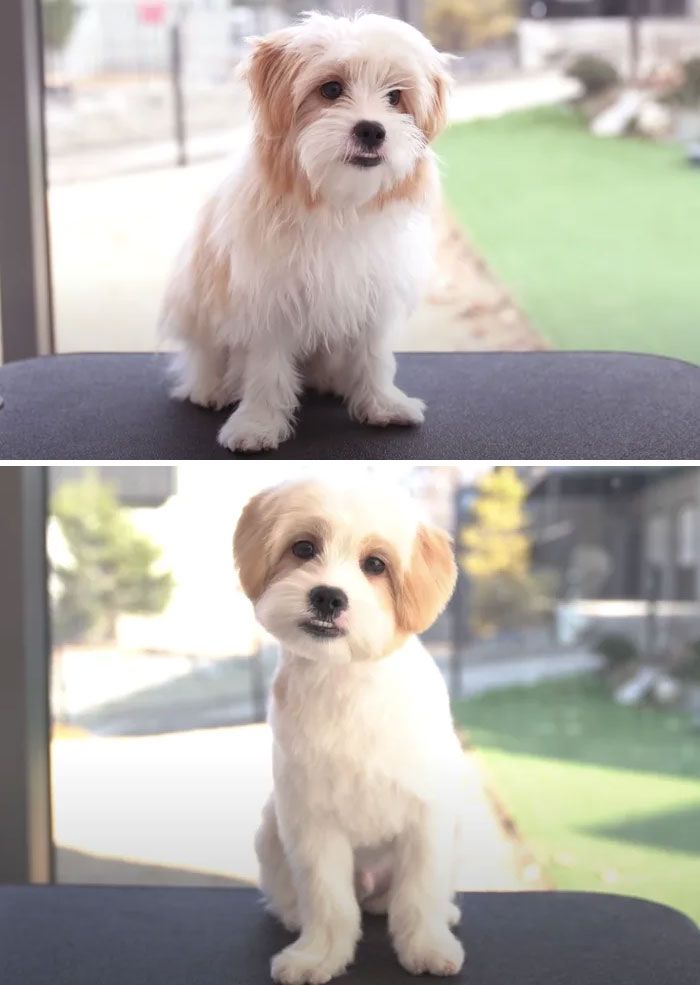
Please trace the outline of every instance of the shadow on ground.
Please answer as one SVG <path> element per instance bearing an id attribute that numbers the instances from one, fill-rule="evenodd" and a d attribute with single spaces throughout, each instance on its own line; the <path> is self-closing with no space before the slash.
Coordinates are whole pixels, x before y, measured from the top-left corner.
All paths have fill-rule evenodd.
<path id="1" fill-rule="evenodd" d="M 250 882 L 198 871 L 159 865 L 145 864 L 123 859 L 97 855 L 57 846 L 56 853 L 56 881 L 60 883 L 86 884 L 198 886 L 204 887 L 251 886 Z"/>
<path id="2" fill-rule="evenodd" d="M 607 684 L 597 674 L 488 693 L 473 699 L 454 703 L 455 720 L 474 740 L 477 747 L 501 750 L 515 755 L 564 760 L 637 772 L 700 779 L 700 734 L 688 717 L 675 710 L 621 707 L 613 701 Z"/>
<path id="3" fill-rule="evenodd" d="M 587 834 L 678 852 L 684 852 L 694 856 L 700 854 L 700 803 L 691 806 L 644 816 L 609 825 L 594 826 L 583 829 Z"/>

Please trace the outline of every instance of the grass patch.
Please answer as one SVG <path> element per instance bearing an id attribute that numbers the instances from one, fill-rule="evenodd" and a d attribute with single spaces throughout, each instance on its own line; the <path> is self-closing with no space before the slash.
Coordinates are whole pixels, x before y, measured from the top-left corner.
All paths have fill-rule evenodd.
<path id="1" fill-rule="evenodd" d="M 700 363 L 700 294 L 698 268 L 700 252 L 700 173 L 685 164 L 681 148 L 632 139 L 597 139 L 587 131 L 574 111 L 563 106 L 516 113 L 494 120 L 455 125 L 440 138 L 437 150 L 443 162 L 444 186 L 451 209 L 496 274 L 503 280 L 544 338 L 557 349 L 613 349 L 669 355 Z"/>
<path id="2" fill-rule="evenodd" d="M 584 678 L 494 692 L 455 705 L 455 715 L 484 762 L 494 790 L 509 813 L 552 884 L 558 889 L 603 891 L 634 895 L 674 906 L 700 923 L 700 736 L 686 719 L 671 711 L 616 707 L 598 678 Z"/>

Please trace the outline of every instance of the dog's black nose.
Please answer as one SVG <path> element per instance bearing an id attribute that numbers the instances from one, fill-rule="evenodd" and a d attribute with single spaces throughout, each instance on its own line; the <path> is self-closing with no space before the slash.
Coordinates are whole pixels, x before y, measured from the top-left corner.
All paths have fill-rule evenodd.
<path id="1" fill-rule="evenodd" d="M 335 618 L 344 610 L 348 608 L 348 598 L 345 592 L 341 588 L 326 586 L 318 586 L 309 591 L 308 597 L 310 605 L 321 618 Z"/>
<path id="2" fill-rule="evenodd" d="M 381 123 L 374 121 L 360 120 L 353 129 L 353 134 L 364 148 L 370 150 L 374 150 L 382 144 L 386 135 L 386 131 L 384 127 Z"/>

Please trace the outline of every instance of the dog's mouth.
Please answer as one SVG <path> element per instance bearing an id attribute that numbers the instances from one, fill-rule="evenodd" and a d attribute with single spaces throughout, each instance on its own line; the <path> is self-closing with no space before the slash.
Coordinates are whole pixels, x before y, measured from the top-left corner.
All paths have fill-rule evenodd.
<path id="1" fill-rule="evenodd" d="M 349 163 L 360 168 L 370 168 L 375 167 L 382 163 L 383 159 L 379 154 L 355 154 L 349 158 Z"/>
<path id="2" fill-rule="evenodd" d="M 332 620 L 313 617 L 300 623 L 300 628 L 309 635 L 316 638 L 327 639 L 334 639 L 345 635 L 345 631 L 339 628 Z"/>

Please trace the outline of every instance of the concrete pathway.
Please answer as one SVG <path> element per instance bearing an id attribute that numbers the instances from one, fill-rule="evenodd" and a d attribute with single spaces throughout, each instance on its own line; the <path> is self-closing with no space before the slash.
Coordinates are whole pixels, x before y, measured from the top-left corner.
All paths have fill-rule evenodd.
<path id="1" fill-rule="evenodd" d="M 59 876 L 62 881 L 208 883 L 230 880 L 254 883 L 258 875 L 252 841 L 263 804 L 271 788 L 271 736 L 266 724 L 137 738 L 98 738 L 76 734 L 52 742 L 54 829 L 59 850 Z M 467 752 L 469 839 L 460 867 L 460 888 L 467 890 L 512 890 L 529 888 L 518 847 L 503 830 L 486 792 L 477 759 Z"/>
<path id="2" fill-rule="evenodd" d="M 598 654 L 586 651 L 543 653 L 509 659 L 485 660 L 481 663 L 464 667 L 462 674 L 462 693 L 465 698 L 497 690 L 521 686 L 531 686 L 546 680 L 558 680 L 598 672 L 606 661 Z"/>

